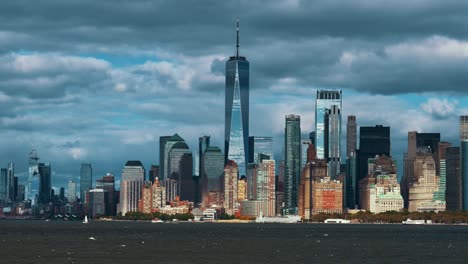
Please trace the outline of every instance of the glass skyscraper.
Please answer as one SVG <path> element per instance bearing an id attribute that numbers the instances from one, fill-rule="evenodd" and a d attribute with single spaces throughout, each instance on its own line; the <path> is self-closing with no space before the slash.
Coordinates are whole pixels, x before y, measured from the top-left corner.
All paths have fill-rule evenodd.
<path id="1" fill-rule="evenodd" d="M 226 63 L 226 75 L 225 86 L 226 88 L 225 97 L 225 156 L 224 161 L 233 160 L 239 167 L 239 176 L 246 175 L 246 168 L 249 152 L 248 148 L 249 126 L 249 63 L 245 57 L 239 56 L 239 28 L 237 22 L 237 36 L 236 55 L 231 57 Z"/>
<path id="2" fill-rule="evenodd" d="M 340 108 L 336 105 L 332 105 L 326 112 L 325 119 L 325 157 L 328 159 L 329 175 L 333 180 L 340 173 L 340 169 L 341 145 L 341 112 Z"/>
<path id="3" fill-rule="evenodd" d="M 50 202 L 51 198 L 51 165 L 47 163 L 39 163 L 38 166 L 38 170 L 40 177 L 39 199 L 39 203 L 43 204 L 47 204 Z"/>
<path id="4" fill-rule="evenodd" d="M 35 150 L 34 150 L 30 152 L 29 157 L 29 170 L 28 181 L 25 188 L 25 198 L 31 201 L 31 205 L 33 206 L 37 204 L 37 200 L 39 197 L 39 186 L 40 178 L 38 170 L 38 161 L 39 159 Z"/>
<path id="5" fill-rule="evenodd" d="M 300 116 L 296 115 L 286 115 L 285 138 L 285 191 L 284 189 L 285 197 L 285 204 L 286 214 L 297 214 L 298 200 L 298 192 L 300 177 L 301 167 L 301 139 Z"/>
<path id="6" fill-rule="evenodd" d="M 317 155 L 317 159 L 322 159 L 329 158 L 326 155 L 326 148 L 329 148 L 326 145 L 326 119 L 327 111 L 331 109 L 334 104 L 340 112 L 342 108 L 342 91 L 338 91 L 318 90 L 317 93 L 316 100 L 315 123 L 315 143 Z M 337 126 L 338 131 L 328 131 L 331 133 L 341 133 L 341 113 L 340 116 L 338 127 Z M 341 143 L 341 137 L 339 137 L 337 142 L 338 146 L 338 150 Z"/>
<path id="7" fill-rule="evenodd" d="M 92 168 L 90 163 L 83 163 L 81 164 L 80 173 L 80 196 L 81 202 L 85 202 L 85 199 L 86 191 L 92 188 Z"/>
<path id="8" fill-rule="evenodd" d="M 249 139 L 249 163 L 254 163 L 258 164 L 262 161 L 259 160 L 259 154 L 263 154 L 269 156 L 269 160 L 274 160 L 273 151 L 273 137 L 268 137 L 250 136 Z"/>
<path id="9" fill-rule="evenodd" d="M 461 152 L 461 164 L 460 162 L 461 170 L 462 193 L 463 200 L 462 201 L 462 210 L 468 210 L 468 116 L 460 116 L 460 138 L 461 144 L 460 142 Z"/>
<path id="10" fill-rule="evenodd" d="M 170 159 L 170 153 L 174 145 L 178 143 L 179 142 L 184 142 L 184 139 L 177 134 L 174 134 L 174 135 L 167 139 L 163 139 L 163 141 L 165 141 L 164 145 L 163 160 L 162 167 L 160 163 L 160 173 L 161 181 L 164 179 L 169 178 L 171 177 L 170 164 L 171 160 Z M 160 140 L 161 142 L 161 137 Z"/>

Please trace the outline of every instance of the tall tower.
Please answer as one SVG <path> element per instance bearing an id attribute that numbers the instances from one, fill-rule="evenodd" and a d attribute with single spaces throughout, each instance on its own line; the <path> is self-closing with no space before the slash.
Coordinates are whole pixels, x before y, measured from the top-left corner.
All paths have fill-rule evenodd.
<path id="1" fill-rule="evenodd" d="M 353 115 L 351 115 L 347 117 L 347 142 L 346 157 L 350 157 L 351 153 L 356 151 L 357 141 L 357 136 L 356 117 Z"/>
<path id="2" fill-rule="evenodd" d="M 239 167 L 239 176 L 246 175 L 246 167 L 248 159 L 249 118 L 249 63 L 244 56 L 239 56 L 239 22 L 237 19 L 237 34 L 236 55 L 229 58 L 226 64 L 226 77 L 225 86 L 226 86 L 225 101 L 225 164 L 229 160 L 234 160 Z"/>
<path id="3" fill-rule="evenodd" d="M 298 192 L 301 170 L 301 139 L 300 116 L 296 115 L 286 115 L 285 138 L 285 173 L 284 177 L 285 191 L 284 189 L 285 197 L 285 208 L 287 214 L 296 214 L 298 205 Z"/>
<path id="4" fill-rule="evenodd" d="M 90 189 L 92 189 L 92 168 L 90 163 L 83 163 L 81 164 L 80 173 L 80 198 L 81 202 L 85 202 L 86 191 Z"/>
<path id="5" fill-rule="evenodd" d="M 326 136 L 327 111 L 331 109 L 334 104 L 339 110 L 334 112 L 341 111 L 342 107 L 342 91 L 335 91 L 321 90 L 317 92 L 316 100 L 315 123 L 315 143 L 317 155 L 317 159 L 322 159 L 329 158 L 326 155 L 326 150 L 328 147 L 326 144 Z M 339 127 L 339 131 L 341 131 L 341 119 L 340 117 Z M 338 140 L 337 144 L 341 144 L 340 140 Z"/>
<path id="6" fill-rule="evenodd" d="M 25 188 L 25 199 L 30 200 L 33 206 L 37 204 L 37 200 L 39 197 L 39 184 L 40 178 L 38 170 L 38 162 L 39 158 L 37 154 L 36 150 L 32 150 L 29 154 L 29 170 L 28 181 Z"/>
<path id="7" fill-rule="evenodd" d="M 460 133 L 461 161 L 460 165 L 461 169 L 462 195 L 462 210 L 468 210 L 468 115 L 463 115 L 465 116 L 460 116 Z"/>

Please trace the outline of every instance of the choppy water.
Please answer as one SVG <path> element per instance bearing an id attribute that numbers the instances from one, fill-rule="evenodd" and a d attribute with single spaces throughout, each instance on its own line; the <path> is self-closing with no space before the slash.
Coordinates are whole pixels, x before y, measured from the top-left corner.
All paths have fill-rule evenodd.
<path id="1" fill-rule="evenodd" d="M 163 223 L 159 224 L 124 222 L 93 222 L 87 225 L 75 222 L 13 221 L 0 221 L 0 263 L 189 263 L 468 263 L 468 226 L 419 226 L 383 225 L 271 224 Z"/>

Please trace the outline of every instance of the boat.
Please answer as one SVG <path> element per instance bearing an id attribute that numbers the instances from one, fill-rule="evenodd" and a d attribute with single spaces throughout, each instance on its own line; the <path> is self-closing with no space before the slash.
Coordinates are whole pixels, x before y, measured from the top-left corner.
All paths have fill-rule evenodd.
<path id="1" fill-rule="evenodd" d="M 403 221 L 402 222 L 403 225 L 421 225 L 426 224 L 425 220 L 413 220 L 409 218 L 407 220 Z"/>
<path id="2" fill-rule="evenodd" d="M 165 222 L 160 219 L 156 219 L 158 218 L 154 219 L 150 222 L 153 223 L 162 223 Z"/>
<path id="3" fill-rule="evenodd" d="M 340 219 L 327 219 L 323 222 L 326 223 L 342 224 L 349 224 L 350 222 L 350 220 Z"/>
<path id="4" fill-rule="evenodd" d="M 88 224 L 89 223 L 87 215 L 85 215 L 85 217 L 83 221 L 83 224 Z"/>

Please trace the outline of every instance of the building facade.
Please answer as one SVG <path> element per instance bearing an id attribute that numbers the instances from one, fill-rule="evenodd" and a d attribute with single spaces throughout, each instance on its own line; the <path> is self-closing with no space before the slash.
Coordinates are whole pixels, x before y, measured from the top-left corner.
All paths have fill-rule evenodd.
<path id="1" fill-rule="evenodd" d="M 83 163 L 81 164 L 80 173 L 80 198 L 82 202 L 85 202 L 85 194 L 87 190 L 92 189 L 92 168 L 90 163 Z"/>
<path id="2" fill-rule="evenodd" d="M 462 185 L 462 210 L 468 210 L 468 116 L 464 115 L 465 116 L 460 116 L 460 144 L 461 156 L 460 169 Z"/>
<path id="3" fill-rule="evenodd" d="M 238 169 L 237 164 L 233 161 L 228 161 L 224 169 L 224 208 L 226 213 L 230 215 L 234 215 L 237 211 L 239 206 L 237 198 L 238 198 Z"/>
<path id="4" fill-rule="evenodd" d="M 326 117 L 327 111 L 331 109 L 334 104 L 340 112 L 342 108 L 342 91 L 336 91 L 318 90 L 316 97 L 315 122 L 315 143 L 317 154 L 317 159 L 322 159 L 326 158 L 326 150 L 328 147 L 325 142 L 326 138 Z M 341 132 L 341 127 L 339 129 Z M 338 125 L 341 126 L 341 123 Z"/>
<path id="5" fill-rule="evenodd" d="M 127 162 L 122 170 L 122 174 L 120 190 L 120 202 L 118 210 L 120 212 L 124 215 L 128 212 L 138 211 L 139 200 L 140 200 L 145 178 L 145 170 L 143 164 L 139 161 L 135 160 L 127 161 Z"/>
<path id="6" fill-rule="evenodd" d="M 249 157 L 248 162 L 250 163 L 254 163 L 258 164 L 262 161 L 259 160 L 259 154 L 263 154 L 268 156 L 268 159 L 274 159 L 273 148 L 273 137 L 269 137 L 251 136 L 249 138 Z"/>
<path id="7" fill-rule="evenodd" d="M 285 210 L 285 214 L 297 214 L 298 206 L 298 192 L 301 168 L 301 139 L 300 116 L 296 115 L 286 115 L 285 138 L 285 172 L 284 176 Z"/>

